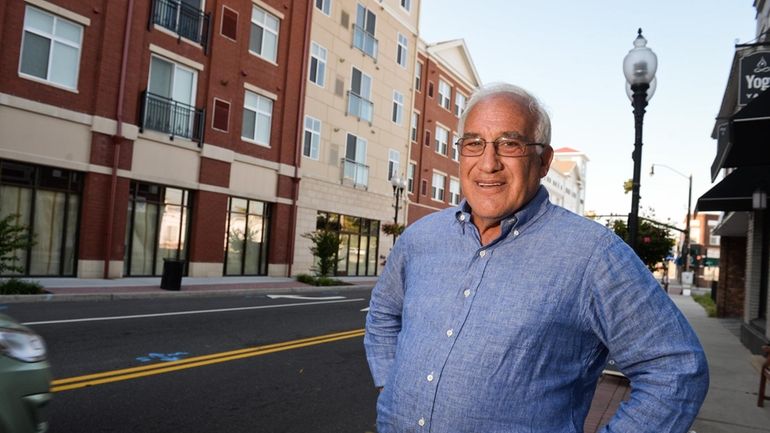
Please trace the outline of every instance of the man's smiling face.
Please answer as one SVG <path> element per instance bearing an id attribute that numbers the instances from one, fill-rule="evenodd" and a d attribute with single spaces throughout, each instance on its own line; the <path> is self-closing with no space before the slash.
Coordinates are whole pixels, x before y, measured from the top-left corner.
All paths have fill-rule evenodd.
<path id="1" fill-rule="evenodd" d="M 553 154 L 551 147 L 546 145 L 541 154 L 536 153 L 539 146 L 530 146 L 524 157 L 505 157 L 497 156 L 493 145 L 489 142 L 480 156 L 460 156 L 460 174 L 463 193 L 472 210 L 473 223 L 481 229 L 496 225 L 504 218 L 518 210 L 534 197 L 540 184 L 540 179 L 547 174 Z M 522 97 L 505 94 L 489 95 L 475 104 L 467 114 L 464 126 L 464 136 L 476 136 L 490 142 L 504 135 L 512 135 L 522 137 L 524 142 L 535 142 L 536 115 L 530 112 Z"/>

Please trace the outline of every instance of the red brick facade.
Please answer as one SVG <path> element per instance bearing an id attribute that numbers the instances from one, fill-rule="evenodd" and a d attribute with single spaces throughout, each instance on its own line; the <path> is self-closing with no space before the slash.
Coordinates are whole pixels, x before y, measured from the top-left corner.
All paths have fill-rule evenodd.
<path id="1" fill-rule="evenodd" d="M 716 304 L 718 317 L 743 317 L 744 308 L 745 286 L 746 256 L 746 250 L 747 246 L 745 237 L 728 237 L 722 236 L 720 239 L 720 271 L 717 294 Z"/>

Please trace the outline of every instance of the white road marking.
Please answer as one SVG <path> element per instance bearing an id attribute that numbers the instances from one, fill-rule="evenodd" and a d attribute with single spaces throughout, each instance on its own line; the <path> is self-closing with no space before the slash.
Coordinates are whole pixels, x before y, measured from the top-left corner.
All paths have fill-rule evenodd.
<path id="1" fill-rule="evenodd" d="M 347 299 L 343 296 L 338 296 L 316 297 L 307 296 L 291 295 L 272 295 L 268 294 L 267 297 L 271 299 L 278 299 L 282 298 L 286 299 L 309 300 L 332 300 Z"/>
<path id="2" fill-rule="evenodd" d="M 369 311 L 369 307 L 367 307 L 360 310 L 362 312 L 367 312 Z"/>
<path id="3" fill-rule="evenodd" d="M 365 301 L 364 297 L 363 298 L 336 300 L 313 302 L 255 306 L 247 307 L 240 307 L 220 309 L 198 310 L 161 313 L 136 315 L 85 318 L 31 322 L 25 322 L 24 325 L 41 325 L 84 322 L 119 320 L 158 317 L 188 315 L 212 313 L 265 309 L 291 307 L 339 303 L 356 302 Z"/>

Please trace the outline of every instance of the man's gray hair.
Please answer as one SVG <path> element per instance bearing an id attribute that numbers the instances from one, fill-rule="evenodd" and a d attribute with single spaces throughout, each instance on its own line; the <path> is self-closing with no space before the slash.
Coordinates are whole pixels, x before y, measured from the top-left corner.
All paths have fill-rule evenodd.
<path id="1" fill-rule="evenodd" d="M 465 122 L 468 114 L 478 102 L 491 96 L 509 96 L 520 98 L 534 116 L 536 121 L 534 137 L 532 137 L 535 142 L 550 145 L 551 137 L 551 123 L 549 115 L 538 99 L 522 88 L 508 83 L 497 82 L 483 85 L 472 94 L 460 118 L 459 127 L 459 133 L 461 137 L 464 133 Z"/>

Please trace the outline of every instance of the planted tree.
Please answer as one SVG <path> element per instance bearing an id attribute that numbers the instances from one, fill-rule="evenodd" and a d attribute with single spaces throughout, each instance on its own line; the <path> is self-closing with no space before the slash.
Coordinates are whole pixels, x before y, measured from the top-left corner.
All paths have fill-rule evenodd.
<path id="1" fill-rule="evenodd" d="M 23 267 L 18 264 L 19 260 L 18 253 L 31 247 L 33 243 L 26 226 L 17 223 L 18 215 L 14 214 L 10 214 L 0 220 L 0 275 L 6 275 L 10 273 L 18 273 L 23 272 Z"/>
<path id="2" fill-rule="evenodd" d="M 312 267 L 317 276 L 326 277 L 332 275 L 335 269 L 337 261 L 336 256 L 339 249 L 340 239 L 337 232 L 321 229 L 301 235 L 305 238 L 309 239 L 312 243 L 310 250 L 317 259 L 317 264 Z"/>
<path id="3" fill-rule="evenodd" d="M 669 229 L 657 226 L 645 220 L 640 219 L 639 226 L 637 244 L 637 253 L 641 260 L 651 271 L 655 271 L 656 264 L 662 262 L 669 254 L 674 244 L 674 240 L 670 237 L 670 233 Z M 612 222 L 612 228 L 617 235 L 623 239 L 627 239 L 628 231 L 625 221 L 619 219 Z"/>

